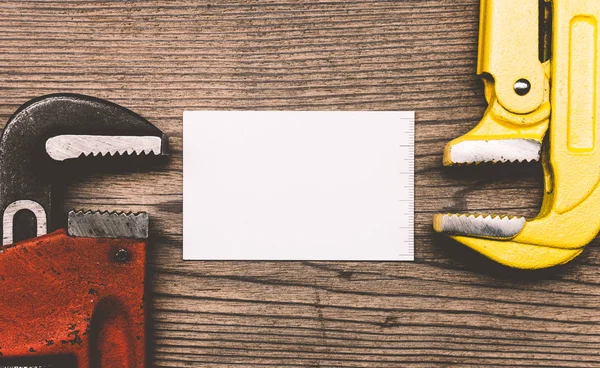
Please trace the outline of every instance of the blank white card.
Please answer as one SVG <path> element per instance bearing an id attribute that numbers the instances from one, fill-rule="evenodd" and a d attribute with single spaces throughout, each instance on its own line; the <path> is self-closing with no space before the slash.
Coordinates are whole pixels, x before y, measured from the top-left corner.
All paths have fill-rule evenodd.
<path id="1" fill-rule="evenodd" d="M 186 111 L 184 117 L 184 260 L 348 260 L 397 261 L 414 259 L 414 112 L 272 112 Z"/>

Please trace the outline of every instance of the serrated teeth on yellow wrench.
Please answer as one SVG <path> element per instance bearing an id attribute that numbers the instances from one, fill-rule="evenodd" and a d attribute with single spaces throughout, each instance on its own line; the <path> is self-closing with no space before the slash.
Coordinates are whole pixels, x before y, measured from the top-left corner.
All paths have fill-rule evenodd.
<path id="1" fill-rule="evenodd" d="M 473 236 L 478 237 L 497 239 L 511 239 L 521 232 L 525 225 L 526 221 L 525 217 L 518 217 L 466 214 L 439 214 L 434 217 L 434 231 L 451 235 Z"/>
<path id="2" fill-rule="evenodd" d="M 498 163 L 531 162 L 540 161 L 541 149 L 541 142 L 531 139 L 497 139 L 495 140 L 466 140 L 452 145 L 448 145 L 444 155 L 444 162 L 448 165 L 461 164 Z"/>

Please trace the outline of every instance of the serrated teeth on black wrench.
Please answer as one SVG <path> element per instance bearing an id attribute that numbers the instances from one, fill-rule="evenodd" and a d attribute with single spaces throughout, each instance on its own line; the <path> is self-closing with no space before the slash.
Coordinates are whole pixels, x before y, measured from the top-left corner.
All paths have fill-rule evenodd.
<path id="1" fill-rule="evenodd" d="M 57 161 L 63 161 L 69 159 L 75 159 L 82 156 L 99 156 L 130 155 L 151 154 L 158 155 L 163 154 L 162 150 L 162 138 L 153 136 L 118 136 L 96 135 L 60 135 L 51 138 L 46 141 L 46 151 L 51 158 Z"/>
<path id="2" fill-rule="evenodd" d="M 68 232 L 70 236 L 79 237 L 127 238 L 140 239 L 144 239 L 148 238 L 148 229 L 149 219 L 147 214 L 143 212 L 135 213 L 88 211 L 75 211 L 71 210 L 68 215 Z"/>

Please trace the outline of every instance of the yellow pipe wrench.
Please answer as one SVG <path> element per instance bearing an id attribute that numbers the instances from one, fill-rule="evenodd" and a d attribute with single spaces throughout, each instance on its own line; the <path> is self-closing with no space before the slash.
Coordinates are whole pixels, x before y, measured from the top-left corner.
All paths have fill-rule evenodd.
<path id="1" fill-rule="evenodd" d="M 597 118 L 600 111 L 600 1 L 579 0 L 481 0 L 478 72 L 483 78 L 485 95 L 489 105 L 481 122 L 470 132 L 450 142 L 444 150 L 444 165 L 541 160 L 545 177 L 545 191 L 541 211 L 536 218 L 528 220 L 522 217 L 457 214 L 437 214 L 434 219 L 434 229 L 451 237 L 490 258 L 507 266 L 524 269 L 539 269 L 567 263 L 581 253 L 583 249 L 600 231 L 600 123 Z"/>

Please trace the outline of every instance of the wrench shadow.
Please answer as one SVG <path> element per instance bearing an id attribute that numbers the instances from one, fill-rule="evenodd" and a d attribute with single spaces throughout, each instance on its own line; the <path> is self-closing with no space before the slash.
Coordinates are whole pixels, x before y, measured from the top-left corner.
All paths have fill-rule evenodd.
<path id="1" fill-rule="evenodd" d="M 561 265 L 550 268 L 535 270 L 529 270 L 517 269 L 506 266 L 496 262 L 452 239 L 442 234 L 433 233 L 432 237 L 436 247 L 443 255 L 444 257 L 452 260 L 462 269 L 492 278 L 501 282 L 508 282 L 523 285 L 530 283 L 535 284 L 543 281 L 563 279 L 565 275 L 574 273 L 578 267 L 585 263 L 585 257 L 586 249 L 583 254 L 565 265 Z"/>

